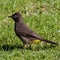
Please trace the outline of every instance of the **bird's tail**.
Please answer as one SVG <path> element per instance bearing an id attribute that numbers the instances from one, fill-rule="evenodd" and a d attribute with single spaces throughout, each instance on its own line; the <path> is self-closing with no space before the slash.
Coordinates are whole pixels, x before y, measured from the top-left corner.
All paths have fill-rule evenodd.
<path id="1" fill-rule="evenodd" d="M 29 35 L 29 36 L 37 39 L 45 42 L 48 43 L 59 45 L 57 44 L 59 43 L 55 42 L 45 39 L 38 37 L 34 37 L 36 36 Z"/>
<path id="2" fill-rule="evenodd" d="M 40 40 L 48 43 L 56 44 L 57 46 L 57 43 L 46 39 L 41 38 L 37 38 Z"/>

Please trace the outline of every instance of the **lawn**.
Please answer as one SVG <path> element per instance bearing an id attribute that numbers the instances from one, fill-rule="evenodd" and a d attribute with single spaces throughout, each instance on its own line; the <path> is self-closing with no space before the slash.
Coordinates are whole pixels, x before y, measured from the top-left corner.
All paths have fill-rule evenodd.
<path id="1" fill-rule="evenodd" d="M 30 1 L 26 0 L 0 0 L 0 60 L 60 60 L 60 0 L 28 0 Z M 40 44 L 39 47 L 38 45 L 39 49 L 37 48 L 36 50 L 30 49 L 23 49 L 21 48 L 22 42 L 17 37 L 14 32 L 14 21 L 12 19 L 8 18 L 8 16 L 16 12 L 17 12 L 19 11 L 21 13 L 24 18 L 24 21 L 28 26 L 42 37 L 46 39 L 54 41 L 58 43 L 58 46 L 52 47 L 51 45 L 51 48 L 48 44 L 47 47 L 48 48 L 43 48 L 45 47 L 41 48 Z"/>

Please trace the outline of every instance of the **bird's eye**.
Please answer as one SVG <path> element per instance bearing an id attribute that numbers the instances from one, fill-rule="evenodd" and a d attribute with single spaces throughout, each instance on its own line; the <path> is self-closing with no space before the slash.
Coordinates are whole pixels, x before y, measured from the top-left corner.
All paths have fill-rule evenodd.
<path id="1" fill-rule="evenodd" d="M 17 18 L 17 15 L 14 15 L 14 18 Z"/>

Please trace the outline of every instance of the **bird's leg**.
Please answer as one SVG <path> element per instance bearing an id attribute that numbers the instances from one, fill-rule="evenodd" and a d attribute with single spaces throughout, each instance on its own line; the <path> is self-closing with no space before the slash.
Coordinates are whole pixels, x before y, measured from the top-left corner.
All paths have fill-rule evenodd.
<path id="1" fill-rule="evenodd" d="M 24 44 L 24 48 L 29 48 L 30 46 L 30 44 L 26 43 L 28 44 Z"/>

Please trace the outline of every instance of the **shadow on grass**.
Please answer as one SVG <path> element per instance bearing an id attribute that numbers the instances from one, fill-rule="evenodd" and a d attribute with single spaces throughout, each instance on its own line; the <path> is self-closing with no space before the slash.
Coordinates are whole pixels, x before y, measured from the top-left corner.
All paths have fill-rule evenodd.
<path id="1" fill-rule="evenodd" d="M 16 49 L 24 49 L 33 50 L 40 51 L 38 50 L 43 50 L 51 48 L 55 48 L 56 46 L 57 45 L 53 45 L 47 46 L 49 45 L 45 46 L 41 47 L 42 46 L 35 47 L 34 49 L 30 47 L 31 48 L 25 48 L 21 45 L 16 44 L 18 45 L 13 45 L 5 44 L 1 46 L 0 45 L 0 50 L 9 51 Z"/>
<path id="2" fill-rule="evenodd" d="M 0 50 L 4 49 L 3 50 L 5 51 L 12 50 L 16 48 L 19 49 L 23 49 L 23 46 L 21 45 L 15 45 L 3 44 L 4 45 L 0 46 Z"/>

